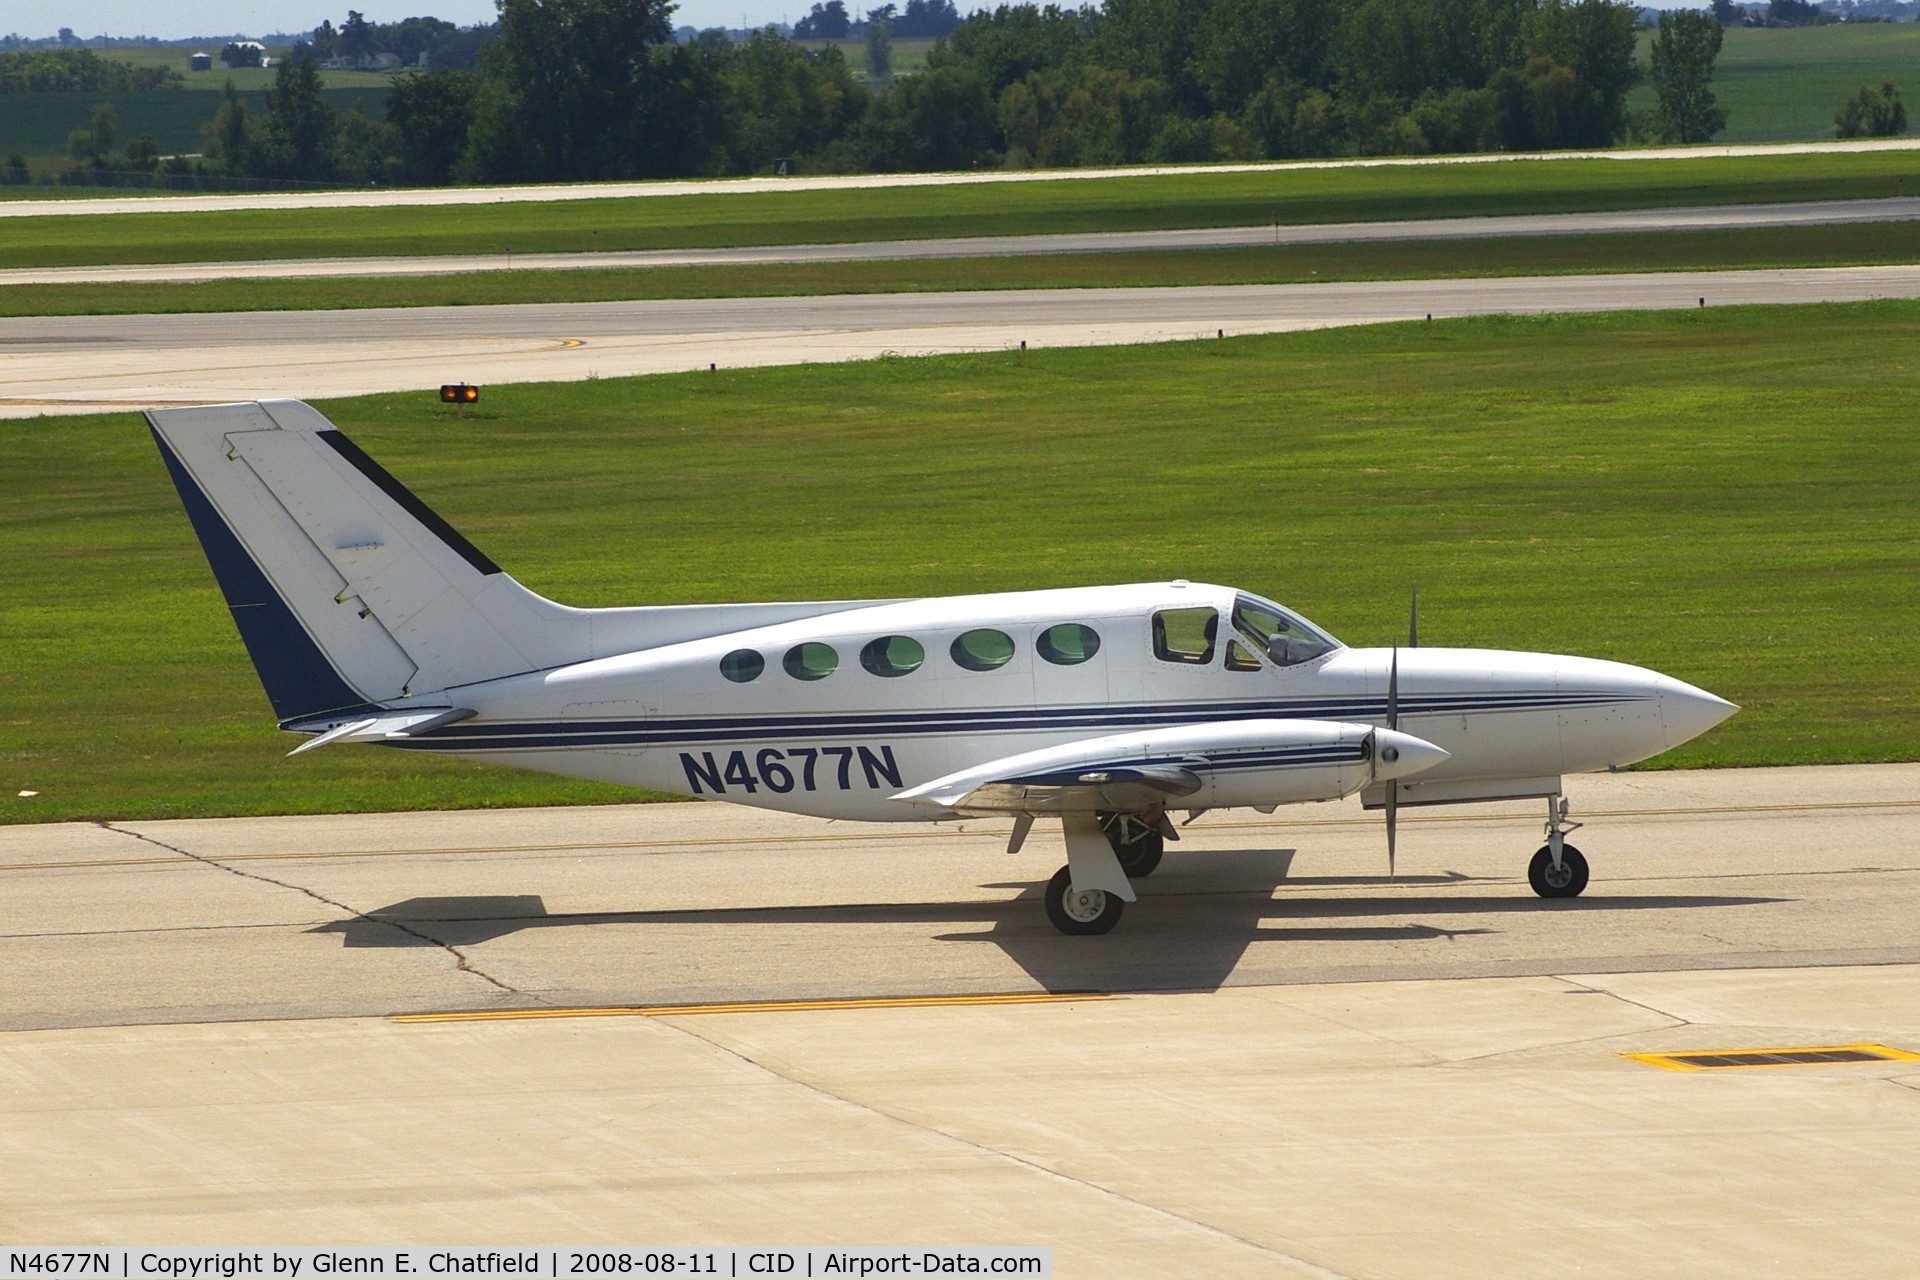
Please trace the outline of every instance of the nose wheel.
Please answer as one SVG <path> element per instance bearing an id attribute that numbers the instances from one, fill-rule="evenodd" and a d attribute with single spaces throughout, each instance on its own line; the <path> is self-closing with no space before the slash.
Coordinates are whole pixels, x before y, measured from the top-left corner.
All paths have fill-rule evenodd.
<path id="1" fill-rule="evenodd" d="M 1529 882 L 1536 894 L 1544 898 L 1570 898 L 1579 896 L 1588 885 L 1590 867 L 1581 851 L 1565 842 L 1565 834 L 1583 825 L 1567 819 L 1568 802 L 1562 797 L 1551 797 L 1548 802 L 1547 843 L 1534 854 L 1528 869 Z"/>
<path id="2" fill-rule="evenodd" d="M 1563 844 L 1557 865 L 1551 848 L 1544 846 L 1536 852 L 1529 865 L 1528 876 L 1533 890 L 1542 898 L 1569 898 L 1578 896 L 1588 885 L 1589 869 L 1583 854 L 1575 847 Z"/>

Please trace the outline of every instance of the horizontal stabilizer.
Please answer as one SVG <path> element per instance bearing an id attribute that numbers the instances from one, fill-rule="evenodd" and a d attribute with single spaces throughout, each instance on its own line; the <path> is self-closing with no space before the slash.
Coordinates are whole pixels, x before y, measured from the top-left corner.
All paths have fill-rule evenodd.
<path id="1" fill-rule="evenodd" d="M 473 709 L 442 708 L 415 708 L 347 722 L 334 727 L 303 743 L 287 754 L 291 756 L 338 742 L 362 742 L 388 740 L 408 737 L 470 718 L 476 713 Z"/>

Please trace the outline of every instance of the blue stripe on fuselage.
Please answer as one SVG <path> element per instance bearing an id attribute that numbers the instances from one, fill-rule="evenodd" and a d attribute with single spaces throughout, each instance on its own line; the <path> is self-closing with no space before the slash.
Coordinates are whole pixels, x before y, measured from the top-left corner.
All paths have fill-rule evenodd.
<path id="1" fill-rule="evenodd" d="M 1238 702 L 883 713 L 569 721 L 466 722 L 392 744 L 435 751 L 474 751 L 643 748 L 757 742 L 772 739 L 828 739 L 875 735 L 916 736 L 1053 731 L 1088 729 L 1102 734 L 1248 719 L 1384 720 L 1385 701 L 1362 697 L 1275 702 Z M 1533 692 L 1403 696 L 1398 712 L 1403 719 L 1428 715 L 1478 715 L 1599 706 L 1644 701 L 1637 697 L 1598 693 Z"/>

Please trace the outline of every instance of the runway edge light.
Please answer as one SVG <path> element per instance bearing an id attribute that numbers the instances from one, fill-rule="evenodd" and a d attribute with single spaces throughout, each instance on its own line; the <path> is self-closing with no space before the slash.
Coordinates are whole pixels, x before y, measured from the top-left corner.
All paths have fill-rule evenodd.
<path id="1" fill-rule="evenodd" d="M 444 403 L 461 405 L 477 403 L 480 395 L 480 387 L 464 383 L 440 385 L 440 400 Z"/>

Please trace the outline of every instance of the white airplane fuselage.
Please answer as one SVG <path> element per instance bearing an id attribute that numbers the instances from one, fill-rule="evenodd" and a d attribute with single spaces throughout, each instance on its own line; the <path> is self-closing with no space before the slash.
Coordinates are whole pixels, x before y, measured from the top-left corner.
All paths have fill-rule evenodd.
<path id="1" fill-rule="evenodd" d="M 1285 667 L 1244 643 L 1236 670 L 1225 665 L 1226 633 L 1239 592 L 1198 582 L 1149 584 L 904 600 L 581 663 L 459 690 L 474 718 L 396 745 L 827 818 L 904 822 L 952 816 L 900 803 L 893 797 L 942 776 L 1032 750 L 1125 732 L 1234 721 L 1279 720 L 1385 724 L 1390 668 L 1398 663 L 1398 728 L 1446 750 L 1448 757 L 1416 775 L 1419 786 L 1549 779 L 1632 764 L 1695 736 L 1732 710 L 1715 696 L 1656 672 L 1615 662 L 1535 653 L 1436 648 L 1334 649 Z M 1213 609 L 1223 630 L 1206 662 L 1168 661 L 1155 655 L 1151 621 L 1158 611 Z M 1096 653 L 1070 666 L 1047 660 L 1036 640 L 1062 622 L 1090 628 L 1100 639 Z M 986 629 L 1011 640 L 1011 657 L 992 670 L 966 670 L 951 654 L 956 638 Z M 917 668 L 897 675 L 872 673 L 859 660 L 864 649 L 891 636 L 911 639 L 924 656 Z M 1179 807 L 1272 803 L 1271 780 L 1253 774 L 1240 789 L 1217 783 Z M 808 680 L 788 674 L 782 659 L 801 645 L 827 645 L 836 659 L 831 674 Z M 752 680 L 723 676 L 722 659 L 744 651 L 759 654 L 765 667 Z"/>

